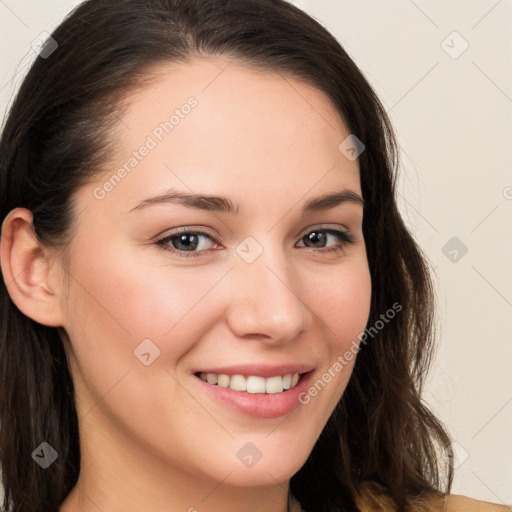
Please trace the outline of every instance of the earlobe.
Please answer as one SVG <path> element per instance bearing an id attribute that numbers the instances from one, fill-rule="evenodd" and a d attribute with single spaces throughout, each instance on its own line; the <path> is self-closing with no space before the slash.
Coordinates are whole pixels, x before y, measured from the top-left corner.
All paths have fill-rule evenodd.
<path id="1" fill-rule="evenodd" d="M 14 208 L 5 218 L 2 225 L 0 244 L 0 261 L 3 278 L 10 296 L 21 312 L 35 321 L 44 325 L 56 327 L 62 325 L 61 312 L 58 291 L 50 285 L 50 266 L 47 254 L 38 242 L 33 229 L 33 216 L 30 210 L 23 208 Z"/>

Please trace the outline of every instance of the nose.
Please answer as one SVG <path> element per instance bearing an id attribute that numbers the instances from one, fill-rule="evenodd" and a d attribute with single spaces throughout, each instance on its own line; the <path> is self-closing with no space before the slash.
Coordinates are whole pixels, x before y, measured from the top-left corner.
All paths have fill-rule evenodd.
<path id="1" fill-rule="evenodd" d="M 234 267 L 230 274 L 230 285 L 229 304 L 227 312 L 227 321 L 234 334 L 242 338 L 262 339 L 271 344 L 281 344 L 294 339 L 303 331 L 307 330 L 312 320 L 312 312 L 301 296 L 303 292 L 300 278 L 286 261 L 286 257 L 279 249 L 271 250 L 265 247 L 262 253 L 254 262 L 249 263 L 242 258 L 236 258 Z"/>

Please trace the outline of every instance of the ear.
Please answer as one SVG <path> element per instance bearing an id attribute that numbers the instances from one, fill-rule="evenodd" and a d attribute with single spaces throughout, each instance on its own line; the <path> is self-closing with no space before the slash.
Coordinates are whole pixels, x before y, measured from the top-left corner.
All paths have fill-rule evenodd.
<path id="1" fill-rule="evenodd" d="M 59 297 L 59 289 L 50 283 L 57 282 L 53 277 L 55 272 L 50 269 L 49 252 L 43 249 L 38 242 L 33 229 L 33 216 L 30 210 L 23 208 L 14 208 L 5 218 L 2 225 L 0 244 L 0 261 L 3 278 L 10 296 L 22 313 L 41 324 L 56 327 L 62 325 L 61 311 Z"/>

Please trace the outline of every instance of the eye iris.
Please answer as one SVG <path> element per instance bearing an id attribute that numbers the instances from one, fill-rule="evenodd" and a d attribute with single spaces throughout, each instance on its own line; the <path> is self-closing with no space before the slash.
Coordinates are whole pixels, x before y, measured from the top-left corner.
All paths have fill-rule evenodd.
<path id="1" fill-rule="evenodd" d="M 311 232 L 306 238 L 307 238 L 307 240 L 314 243 L 323 242 L 325 243 L 326 239 L 326 233 L 322 232 Z"/>
<path id="2" fill-rule="evenodd" d="M 183 244 L 185 250 L 192 250 L 197 249 L 198 240 L 198 236 L 193 234 L 182 234 L 184 235 L 180 235 L 177 239 L 179 244 Z M 176 247 L 176 245 L 173 240 L 173 245 L 176 249 L 183 250 L 183 248 L 181 247 Z M 190 238 L 194 241 L 187 243 L 187 239 L 191 239 Z"/>

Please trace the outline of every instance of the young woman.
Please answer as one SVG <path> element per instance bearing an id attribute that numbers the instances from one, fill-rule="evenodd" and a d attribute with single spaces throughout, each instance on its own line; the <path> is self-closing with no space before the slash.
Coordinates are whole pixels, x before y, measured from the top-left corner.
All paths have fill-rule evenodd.
<path id="1" fill-rule="evenodd" d="M 396 144 L 390 123 L 372 88 L 336 40 L 310 16 L 282 0 L 88 0 L 81 5 L 53 32 L 23 83 L 5 124 L 0 143 L 1 299 L 0 364 L 0 450 L 6 509 L 15 512 L 143 512 L 430 511 L 510 510 L 506 507 L 449 494 L 452 480 L 450 439 L 444 428 L 420 399 L 422 382 L 433 351 L 434 301 L 427 264 L 398 212 L 395 200 Z"/>

